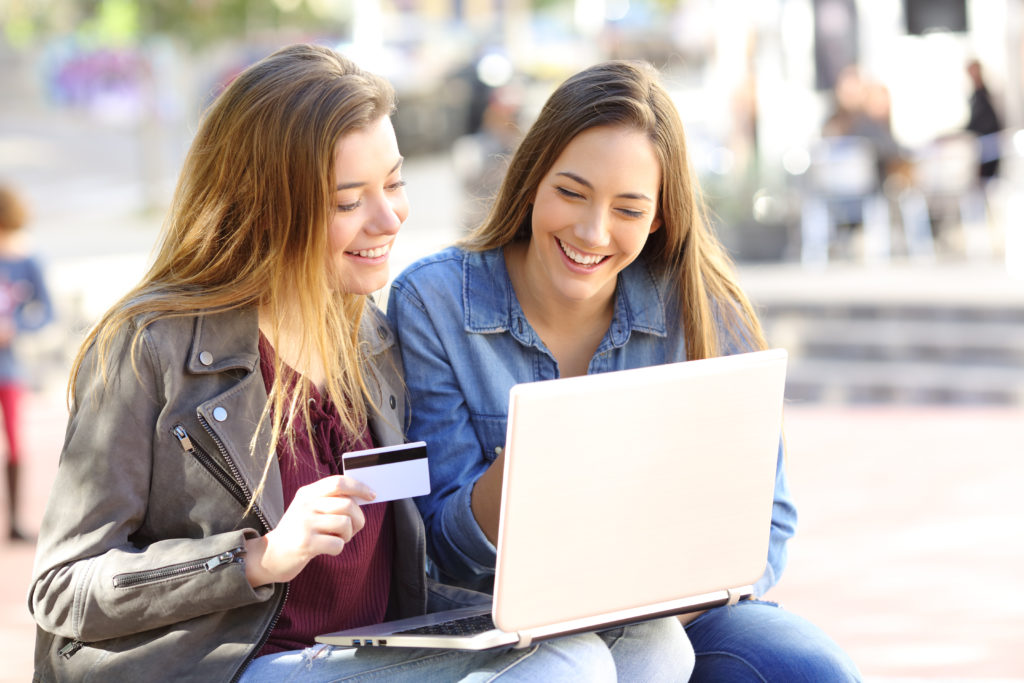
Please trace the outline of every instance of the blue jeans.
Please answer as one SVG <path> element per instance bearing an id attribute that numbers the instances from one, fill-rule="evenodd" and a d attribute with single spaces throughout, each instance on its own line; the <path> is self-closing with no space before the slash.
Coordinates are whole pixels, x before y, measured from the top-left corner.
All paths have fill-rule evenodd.
<path id="1" fill-rule="evenodd" d="M 271 682 L 276 683 L 322 683 L 328 681 L 411 681 L 427 683 L 434 681 L 555 681 L 606 682 L 687 681 L 693 668 L 693 655 L 678 620 L 672 618 L 648 622 L 599 633 L 588 633 L 549 640 L 521 650 L 505 649 L 473 652 L 449 650 L 397 648 L 354 649 L 319 645 L 306 649 L 267 655 L 256 659 L 242 675 L 241 683 Z"/>
<path id="2" fill-rule="evenodd" d="M 783 609 L 774 603 L 760 600 L 742 600 L 736 606 L 711 609 L 687 625 L 686 630 L 695 651 L 696 663 L 691 681 L 702 681 L 816 683 L 823 681 L 834 683 L 862 680 L 861 674 L 849 656 L 822 630 L 807 620 Z"/>
<path id="3" fill-rule="evenodd" d="M 240 683 L 322 683 L 328 681 L 411 681 L 427 683 L 434 681 L 579 681 L 584 682 L 687 681 L 694 666 L 693 650 L 678 620 L 672 617 L 592 633 L 587 633 L 548 640 L 523 649 L 506 648 L 480 651 L 398 648 L 342 648 L 323 645 L 262 656 L 253 661 L 240 678 Z M 428 610 L 435 611 L 489 602 L 490 596 L 434 583 L 428 594 Z"/>
<path id="4" fill-rule="evenodd" d="M 444 682 L 525 681 L 598 681 L 611 683 L 616 680 L 615 666 L 609 650 L 595 634 L 584 634 L 545 642 L 519 650 L 507 649 L 478 652 L 430 649 L 394 648 L 353 649 L 319 645 L 306 649 L 268 655 L 255 659 L 240 679 L 240 683 L 323 683 L 330 681 L 404 681 L 420 683 Z"/>

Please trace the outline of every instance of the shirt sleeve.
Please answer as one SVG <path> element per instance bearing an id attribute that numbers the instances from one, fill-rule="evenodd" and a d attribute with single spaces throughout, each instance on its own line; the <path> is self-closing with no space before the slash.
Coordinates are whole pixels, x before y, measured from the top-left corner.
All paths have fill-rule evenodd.
<path id="1" fill-rule="evenodd" d="M 430 471 L 431 493 L 416 499 L 426 527 L 428 554 L 444 580 L 474 588 L 486 588 L 494 572 L 496 549 L 483 533 L 472 512 L 470 503 L 473 485 L 493 461 L 484 456 L 484 447 L 474 429 L 457 369 L 449 359 L 448 344 L 466 343 L 460 326 L 457 335 L 444 335 L 432 317 L 456 314 L 432 297 L 429 312 L 414 287 L 400 279 L 393 284 L 389 297 L 387 313 L 398 338 L 411 406 L 411 418 L 408 433 L 410 439 L 426 441 Z"/>
<path id="2" fill-rule="evenodd" d="M 788 559 L 787 541 L 795 534 L 797 521 L 797 511 L 789 489 L 787 477 L 784 439 L 780 438 L 780 442 L 778 450 L 768 554 L 765 571 L 759 580 L 754 584 L 754 594 L 758 596 L 764 595 L 780 579 Z M 732 354 L 750 351 L 754 349 L 733 339 L 726 338 L 725 353 Z M 716 314 L 721 319 L 725 313 L 720 309 Z"/>
<path id="3" fill-rule="evenodd" d="M 754 594 L 760 596 L 777 583 L 786 565 L 788 557 L 787 541 L 796 533 L 797 512 L 789 491 L 785 468 L 785 456 L 784 445 L 780 442 L 778 455 L 767 565 L 764 573 L 754 586 Z"/>

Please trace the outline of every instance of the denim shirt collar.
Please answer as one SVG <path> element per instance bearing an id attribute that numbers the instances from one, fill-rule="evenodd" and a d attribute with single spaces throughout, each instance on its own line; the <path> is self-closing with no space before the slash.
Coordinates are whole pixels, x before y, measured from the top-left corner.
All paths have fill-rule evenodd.
<path id="1" fill-rule="evenodd" d="M 527 321 L 519 303 L 510 280 L 501 248 L 479 252 L 467 251 L 463 263 L 463 280 L 464 328 L 466 332 L 482 334 L 508 332 L 521 343 L 531 345 L 539 343 L 539 339 Z M 615 297 L 615 308 L 607 339 L 615 347 L 624 346 L 633 331 L 667 337 L 664 282 L 655 277 L 643 257 L 637 259 L 618 275 Z"/>

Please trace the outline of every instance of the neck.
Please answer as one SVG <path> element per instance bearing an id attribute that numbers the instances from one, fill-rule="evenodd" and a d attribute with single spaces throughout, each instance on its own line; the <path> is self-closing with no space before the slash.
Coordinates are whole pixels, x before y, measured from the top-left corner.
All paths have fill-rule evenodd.
<path id="1" fill-rule="evenodd" d="M 614 288 L 584 300 L 569 299 L 543 285 L 544 278 L 538 274 L 531 272 L 531 262 L 528 258 L 528 244 L 519 243 L 505 247 L 505 260 L 510 279 L 521 306 L 532 325 L 536 321 L 551 329 L 579 330 L 597 325 L 605 330 L 610 322 L 614 304 Z"/>
<path id="2" fill-rule="evenodd" d="M 296 316 L 289 314 L 276 321 L 269 310 L 262 306 L 259 310 L 259 329 L 267 338 L 282 361 L 319 388 L 323 387 L 326 377 L 322 360 L 313 348 L 303 349 L 302 325 Z"/>
<path id="3" fill-rule="evenodd" d="M 0 252 L 7 254 L 21 254 L 23 250 L 23 243 L 18 233 L 13 231 L 4 231 L 0 230 Z"/>
<path id="4" fill-rule="evenodd" d="M 570 300 L 537 284 L 544 281 L 539 277 L 530 273 L 526 243 L 505 246 L 505 262 L 513 288 L 526 318 L 556 359 L 562 376 L 585 375 L 591 359 L 610 325 L 614 307 L 614 290 L 585 300 Z"/>

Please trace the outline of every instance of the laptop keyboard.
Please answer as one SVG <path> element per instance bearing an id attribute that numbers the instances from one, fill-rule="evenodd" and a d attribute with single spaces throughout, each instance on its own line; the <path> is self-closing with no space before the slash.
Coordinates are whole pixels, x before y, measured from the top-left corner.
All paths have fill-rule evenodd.
<path id="1" fill-rule="evenodd" d="M 490 613 L 488 613 L 450 620 L 436 624 L 396 632 L 402 634 L 471 636 L 496 628 Z"/>

